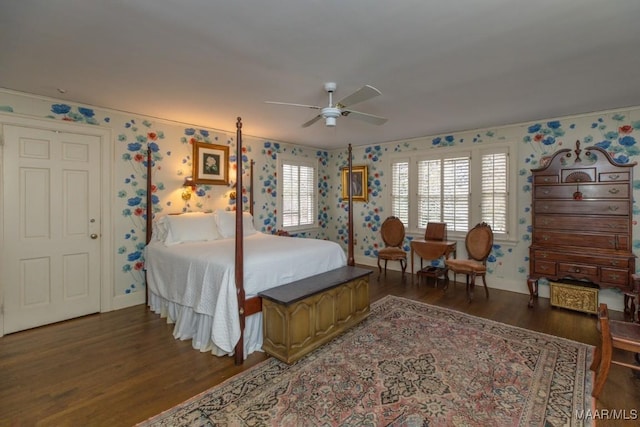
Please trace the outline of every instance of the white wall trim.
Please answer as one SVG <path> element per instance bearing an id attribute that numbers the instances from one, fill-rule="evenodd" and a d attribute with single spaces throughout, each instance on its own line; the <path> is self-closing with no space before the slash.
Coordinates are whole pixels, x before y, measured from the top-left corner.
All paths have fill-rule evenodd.
<path id="1" fill-rule="evenodd" d="M 142 304 L 145 304 L 145 299 L 146 289 L 145 287 L 145 292 L 134 292 L 126 294 L 116 295 L 112 298 L 112 303 L 111 310 L 116 310 Z"/>

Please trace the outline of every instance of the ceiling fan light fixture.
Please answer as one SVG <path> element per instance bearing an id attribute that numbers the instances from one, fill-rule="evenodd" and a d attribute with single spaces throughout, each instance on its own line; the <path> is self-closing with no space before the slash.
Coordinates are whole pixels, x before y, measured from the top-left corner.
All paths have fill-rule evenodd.
<path id="1" fill-rule="evenodd" d="M 328 127 L 335 127 L 337 122 L 336 120 L 341 114 L 341 110 L 337 108 L 331 107 L 326 107 L 321 110 L 321 114 L 325 119 L 325 125 Z"/>

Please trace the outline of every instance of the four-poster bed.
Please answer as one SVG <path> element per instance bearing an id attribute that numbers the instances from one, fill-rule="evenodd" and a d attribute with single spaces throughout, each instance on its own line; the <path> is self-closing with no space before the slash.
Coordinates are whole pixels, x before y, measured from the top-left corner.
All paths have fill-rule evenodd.
<path id="1" fill-rule="evenodd" d="M 208 215 L 203 213 L 161 217 L 170 225 L 187 221 L 207 224 L 214 219 L 219 229 L 224 229 L 221 236 L 201 239 L 210 241 L 196 241 L 167 245 L 154 237 L 159 225 L 154 222 L 151 197 L 152 193 L 152 161 L 149 153 L 147 161 L 147 246 L 145 250 L 145 266 L 147 273 L 147 303 L 152 310 L 175 322 L 174 337 L 182 339 L 192 339 L 194 347 L 204 351 L 212 350 L 217 355 L 233 353 L 236 364 L 241 364 L 248 353 L 257 350 L 262 343 L 261 313 L 263 300 L 256 295 L 261 291 L 348 265 L 353 267 L 353 214 L 350 208 L 348 214 L 348 256 L 338 243 L 317 239 L 305 239 L 267 235 L 253 230 L 252 205 L 249 212 L 243 212 L 242 123 L 239 116 L 237 122 L 237 150 L 236 213 L 219 211 Z M 253 206 L 253 182 L 249 189 L 249 201 Z M 235 216 L 234 230 L 230 231 L 229 220 Z M 348 167 L 351 172 L 351 147 L 350 145 Z M 238 307 L 229 307 L 232 303 Z"/>

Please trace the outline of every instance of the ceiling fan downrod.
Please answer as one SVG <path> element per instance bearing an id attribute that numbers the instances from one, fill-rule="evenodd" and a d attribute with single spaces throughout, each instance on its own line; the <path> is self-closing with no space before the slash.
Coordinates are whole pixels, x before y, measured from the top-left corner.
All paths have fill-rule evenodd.
<path id="1" fill-rule="evenodd" d="M 322 115 L 325 119 L 325 125 L 328 127 L 335 127 L 337 122 L 337 118 L 341 115 L 341 110 L 335 107 L 333 100 L 333 95 L 338 85 L 334 82 L 327 82 L 323 85 L 325 90 L 329 95 L 329 106 L 321 110 Z"/>

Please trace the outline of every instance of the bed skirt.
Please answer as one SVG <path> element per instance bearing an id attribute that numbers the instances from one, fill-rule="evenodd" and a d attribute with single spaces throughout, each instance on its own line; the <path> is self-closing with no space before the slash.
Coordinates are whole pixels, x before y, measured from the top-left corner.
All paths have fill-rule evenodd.
<path id="1" fill-rule="evenodd" d="M 218 347 L 212 340 L 213 332 L 213 320 L 210 316 L 194 312 L 191 308 L 172 302 L 150 292 L 149 299 L 149 307 L 155 313 L 167 319 L 167 323 L 174 324 L 173 336 L 177 339 L 184 340 L 192 339 L 192 347 L 203 352 L 210 352 L 217 356 L 233 356 L 233 349 L 226 351 Z M 262 327 L 262 313 L 258 313 L 245 317 L 244 345 L 244 359 L 255 351 L 262 351 L 263 338 Z"/>

